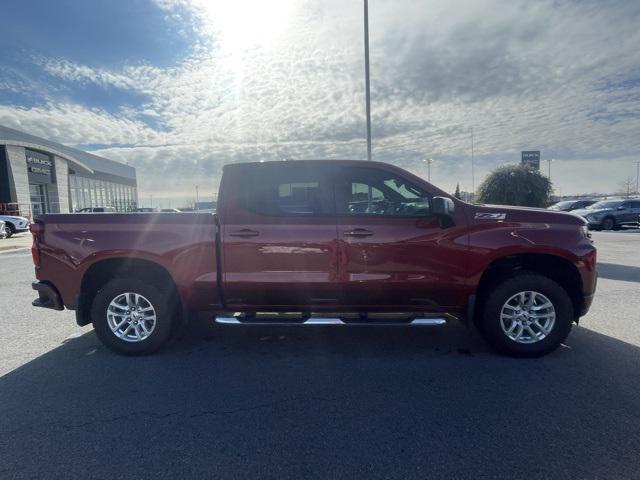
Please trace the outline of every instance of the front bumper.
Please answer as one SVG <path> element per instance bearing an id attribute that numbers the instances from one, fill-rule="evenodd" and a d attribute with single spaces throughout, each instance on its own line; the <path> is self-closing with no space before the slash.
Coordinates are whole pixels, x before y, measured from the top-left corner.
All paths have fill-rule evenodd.
<path id="1" fill-rule="evenodd" d="M 43 281 L 32 282 L 32 288 L 38 292 L 38 298 L 32 301 L 32 305 L 36 307 L 47 308 L 60 311 L 64 309 L 61 297 L 56 288 L 50 283 Z"/>
<path id="2" fill-rule="evenodd" d="M 583 301 L 580 316 L 581 317 L 587 314 L 591 306 L 593 299 L 595 295 L 595 291 L 597 286 L 598 276 L 597 271 L 594 282 L 593 292 L 589 294 L 583 294 Z"/>

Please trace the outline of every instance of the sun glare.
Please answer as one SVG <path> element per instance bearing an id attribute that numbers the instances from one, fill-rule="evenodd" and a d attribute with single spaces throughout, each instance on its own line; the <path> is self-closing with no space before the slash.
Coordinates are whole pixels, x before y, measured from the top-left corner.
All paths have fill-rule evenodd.
<path id="1" fill-rule="evenodd" d="M 290 17 L 293 4 L 293 0 L 200 0 L 199 5 L 207 23 L 207 27 L 220 43 L 221 48 L 233 54 L 240 54 L 251 48 L 259 47 L 269 48 L 285 30 Z"/>

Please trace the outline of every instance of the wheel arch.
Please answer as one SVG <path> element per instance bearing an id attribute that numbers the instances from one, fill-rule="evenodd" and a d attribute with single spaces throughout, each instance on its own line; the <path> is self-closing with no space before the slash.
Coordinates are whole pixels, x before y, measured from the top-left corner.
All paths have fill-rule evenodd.
<path id="1" fill-rule="evenodd" d="M 76 303 L 76 322 L 81 326 L 91 323 L 91 305 L 96 292 L 111 279 L 120 277 L 127 278 L 135 278 L 166 290 L 181 317 L 182 321 L 186 321 L 187 315 L 185 308 L 185 303 L 182 298 L 175 282 L 169 271 L 165 267 L 158 263 L 150 260 L 134 258 L 110 258 L 95 262 L 86 270 L 82 278 L 80 289 Z"/>
<path id="2" fill-rule="evenodd" d="M 568 293 L 573 306 L 575 319 L 577 323 L 583 300 L 583 291 L 582 280 L 578 268 L 570 261 L 558 255 L 538 253 L 524 253 L 504 256 L 493 260 L 484 271 L 479 281 L 476 293 L 476 304 L 474 310 L 474 323 L 478 323 L 480 313 L 483 309 L 483 303 L 492 287 L 505 278 L 520 271 L 537 273 L 546 276 L 559 284 Z"/>

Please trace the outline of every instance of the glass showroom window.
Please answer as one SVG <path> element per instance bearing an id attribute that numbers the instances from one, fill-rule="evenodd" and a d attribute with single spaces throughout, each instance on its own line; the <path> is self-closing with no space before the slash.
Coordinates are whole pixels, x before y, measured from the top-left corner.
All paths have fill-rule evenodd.
<path id="1" fill-rule="evenodd" d="M 104 206 L 103 193 L 102 181 L 96 180 L 96 206 Z"/>
<path id="2" fill-rule="evenodd" d="M 82 186 L 82 177 L 76 177 L 75 182 L 76 187 L 76 192 L 77 198 L 76 196 L 77 208 L 79 209 L 84 208 L 85 204 L 84 197 L 84 192 Z"/>
<path id="3" fill-rule="evenodd" d="M 106 204 L 105 193 L 105 189 L 104 182 L 102 181 L 97 181 L 98 202 L 99 207 L 100 206 L 104 206 Z"/>
<path id="4" fill-rule="evenodd" d="M 103 205 L 106 206 L 110 206 L 109 199 L 109 189 L 108 182 L 101 182 L 101 189 L 103 197 Z"/>
<path id="5" fill-rule="evenodd" d="M 68 179 L 69 207 L 71 212 L 75 211 L 77 207 L 75 187 L 75 179 L 73 175 L 69 175 Z"/>
<path id="6" fill-rule="evenodd" d="M 79 179 L 81 180 L 82 188 L 82 193 L 83 203 L 82 201 L 83 208 L 86 208 L 91 206 L 91 199 L 89 187 L 89 179 L 82 177 Z"/>
<path id="7" fill-rule="evenodd" d="M 118 211 L 122 211 L 121 200 L 121 187 L 119 184 L 115 184 L 115 189 L 114 193 L 115 197 L 114 198 L 114 206 Z"/>
<path id="8" fill-rule="evenodd" d="M 118 184 L 112 183 L 111 186 L 111 198 L 112 206 L 117 209 L 117 190 Z"/>
<path id="9" fill-rule="evenodd" d="M 73 211 L 76 211 L 84 207 L 83 191 L 81 185 L 81 179 L 75 175 L 73 175 L 70 177 L 72 180 L 72 193 Z"/>
<path id="10" fill-rule="evenodd" d="M 131 198 L 130 193 L 130 188 L 126 186 L 125 187 L 125 208 L 128 212 L 129 211 L 131 206 L 130 205 Z"/>
<path id="11" fill-rule="evenodd" d="M 123 184 L 119 185 L 119 190 L 120 208 L 123 212 L 127 211 L 126 198 L 126 188 Z"/>
<path id="12" fill-rule="evenodd" d="M 92 179 L 86 179 L 85 182 L 86 182 L 89 194 L 89 207 L 93 207 L 96 206 L 97 202 L 97 197 L 95 181 Z"/>

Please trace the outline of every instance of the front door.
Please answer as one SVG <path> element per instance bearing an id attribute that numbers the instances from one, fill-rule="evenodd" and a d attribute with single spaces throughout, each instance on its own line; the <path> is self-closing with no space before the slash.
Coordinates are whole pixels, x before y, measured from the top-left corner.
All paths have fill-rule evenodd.
<path id="1" fill-rule="evenodd" d="M 235 166 L 225 172 L 225 183 L 236 186 L 227 190 L 235 198 L 229 209 L 232 215 L 221 212 L 224 283 L 225 300 L 229 307 L 242 311 L 298 310 L 316 306 L 324 307 L 336 305 L 336 226 L 333 211 L 333 195 L 329 176 L 321 165 L 311 162 L 303 164 L 290 164 L 276 165 L 268 163 L 248 166 Z"/>
<path id="2" fill-rule="evenodd" d="M 369 167 L 344 167 L 336 174 L 335 185 L 336 211 L 338 218 L 340 281 L 344 302 L 356 308 L 371 310 L 409 309 L 415 311 L 437 311 L 451 305 L 459 305 L 464 283 L 466 264 L 466 242 L 458 236 L 464 223 L 463 214 L 457 219 L 458 225 L 441 225 L 441 220 L 429 213 L 432 195 L 428 190 L 428 184 L 422 184 L 404 177 L 401 171 L 381 166 Z"/>

